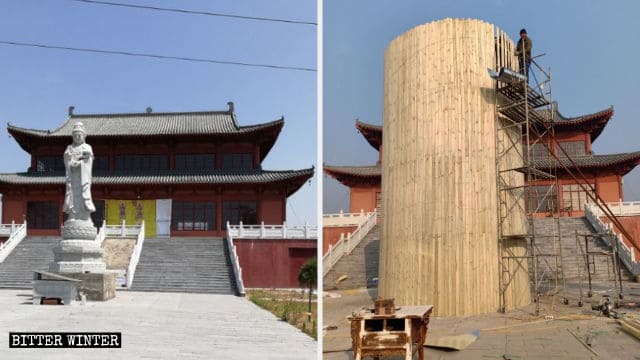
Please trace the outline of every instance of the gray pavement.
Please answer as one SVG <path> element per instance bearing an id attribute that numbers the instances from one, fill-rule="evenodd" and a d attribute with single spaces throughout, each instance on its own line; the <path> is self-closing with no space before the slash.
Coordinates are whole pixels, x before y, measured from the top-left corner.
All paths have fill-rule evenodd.
<path id="1" fill-rule="evenodd" d="M 258 307 L 246 299 L 228 295 L 137 292 L 122 291 L 117 293 L 117 297 L 107 302 L 89 302 L 85 305 L 76 304 L 69 306 L 31 306 L 31 290 L 0 290 L 0 359 L 212 359 L 317 359 L 317 342 L 287 323 L 280 321 L 272 314 Z M 9 331 L 20 332 L 52 331 L 61 332 L 122 332 L 122 349 L 9 349 Z"/>
<path id="2" fill-rule="evenodd" d="M 577 307 L 575 288 L 571 292 L 572 298 L 569 305 L 562 305 L 560 297 L 543 297 L 541 303 L 541 316 L 534 316 L 534 305 L 505 314 L 495 313 L 465 317 L 432 317 L 429 325 L 427 338 L 454 335 L 479 333 L 477 340 L 462 351 L 445 351 L 425 347 L 425 359 L 565 359 L 623 359 L 640 360 L 640 342 L 622 330 L 615 320 L 601 316 L 596 312 L 591 310 L 591 302 L 598 302 L 600 298 L 599 290 L 593 298 L 586 298 L 584 307 Z M 324 327 L 336 325 L 337 329 L 323 331 L 323 360 L 342 360 L 353 359 L 349 329 L 349 323 L 346 318 L 355 310 L 372 305 L 372 299 L 377 297 L 376 289 L 357 289 L 331 292 L 339 297 L 323 297 L 323 315 Z M 625 283 L 625 299 L 640 299 L 640 284 Z M 628 309 L 620 309 L 625 315 L 640 318 L 640 308 Z M 591 352 L 570 333 L 572 332 L 582 340 L 590 339 L 592 343 Z M 553 320 L 545 320 L 544 315 L 553 316 Z M 599 285 L 598 290 L 605 288 Z"/>

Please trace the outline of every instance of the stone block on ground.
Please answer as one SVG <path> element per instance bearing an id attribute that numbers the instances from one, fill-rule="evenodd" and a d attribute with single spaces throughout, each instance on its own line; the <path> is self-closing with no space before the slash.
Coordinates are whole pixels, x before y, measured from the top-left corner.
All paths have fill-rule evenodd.
<path id="1" fill-rule="evenodd" d="M 84 293 L 88 301 L 106 301 L 115 298 L 116 294 L 115 273 L 73 273 L 71 274 L 63 274 L 66 276 L 81 280 L 82 284 L 77 288 L 80 294 Z"/>

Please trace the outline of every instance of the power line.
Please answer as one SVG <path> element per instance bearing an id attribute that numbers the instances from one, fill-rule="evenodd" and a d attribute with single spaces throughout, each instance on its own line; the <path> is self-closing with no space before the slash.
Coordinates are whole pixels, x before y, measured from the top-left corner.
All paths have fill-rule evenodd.
<path id="1" fill-rule="evenodd" d="M 312 22 L 293 20 L 275 18 L 259 17 L 248 16 L 229 14 L 218 13 L 171 8 L 166 8 L 160 7 L 129 4 L 105 1 L 91 0 L 69 0 L 73 1 L 91 4 L 95 4 L 112 6 L 116 6 L 141 9 L 180 13 L 187 14 L 204 15 L 211 16 L 232 18 L 246 20 L 266 21 L 305 25 L 310 25 L 317 26 L 317 22 Z"/>
<path id="2" fill-rule="evenodd" d="M 61 50 L 79 52 L 84 52 L 106 54 L 121 55 L 152 58 L 170 60 L 176 60 L 193 62 L 208 63 L 253 67 L 301 71 L 316 72 L 316 69 L 312 68 L 291 66 L 286 66 L 267 64 L 240 62 L 201 58 L 196 58 L 164 55 L 114 50 L 108 50 L 84 48 L 58 46 L 45 44 L 28 43 L 0 40 L 0 44 L 19 46 Z"/>

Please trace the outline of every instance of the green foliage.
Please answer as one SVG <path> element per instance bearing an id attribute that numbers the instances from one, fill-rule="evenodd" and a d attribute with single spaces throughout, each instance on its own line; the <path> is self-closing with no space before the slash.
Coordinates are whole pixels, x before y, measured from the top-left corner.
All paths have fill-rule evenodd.
<path id="1" fill-rule="evenodd" d="M 308 312 L 311 312 L 312 306 L 312 293 L 313 287 L 315 287 L 317 283 L 317 260 L 315 257 L 306 261 L 303 265 L 299 271 L 298 278 L 299 283 L 307 285 L 309 290 L 308 308 Z"/>
<path id="2" fill-rule="evenodd" d="M 300 269 L 299 271 L 298 278 L 299 283 L 307 286 L 311 288 L 317 285 L 317 260 L 315 257 L 306 261 Z"/>
<path id="3" fill-rule="evenodd" d="M 248 290 L 247 295 L 249 300 L 258 306 L 272 313 L 279 319 L 287 322 L 298 328 L 315 339 L 317 339 L 317 313 L 316 305 L 313 306 L 312 311 L 307 312 L 307 307 L 300 293 L 296 292 L 277 291 L 269 290 Z"/>

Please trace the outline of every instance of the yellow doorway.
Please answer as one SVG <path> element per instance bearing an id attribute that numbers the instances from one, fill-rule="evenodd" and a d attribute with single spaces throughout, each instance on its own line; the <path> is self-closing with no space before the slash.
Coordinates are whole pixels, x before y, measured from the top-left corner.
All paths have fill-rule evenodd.
<path id="1" fill-rule="evenodd" d="M 156 237 L 156 200 L 105 200 L 106 214 L 106 221 L 108 225 L 118 225 L 122 223 L 122 220 L 125 220 L 126 225 L 135 225 L 140 224 L 144 219 L 145 225 L 145 237 Z"/>

